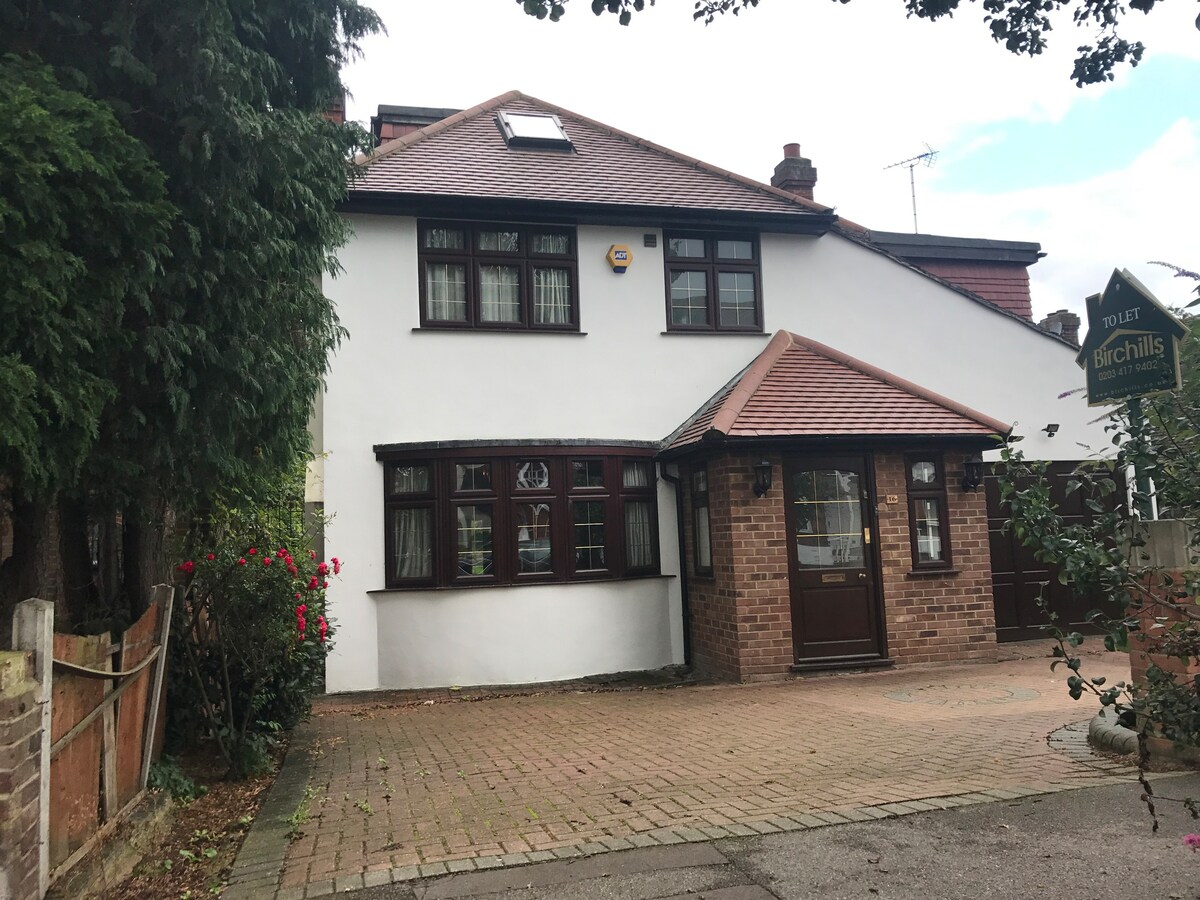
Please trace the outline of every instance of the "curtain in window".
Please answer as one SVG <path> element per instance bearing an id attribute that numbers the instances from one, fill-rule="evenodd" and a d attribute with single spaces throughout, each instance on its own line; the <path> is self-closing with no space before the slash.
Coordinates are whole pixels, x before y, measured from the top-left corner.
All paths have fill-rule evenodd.
<path id="1" fill-rule="evenodd" d="M 651 507 L 649 502 L 641 501 L 628 501 L 625 505 L 625 516 L 627 568 L 647 568 L 653 566 L 653 540 Z"/>
<path id="2" fill-rule="evenodd" d="M 466 321 L 466 290 L 465 267 L 460 264 L 437 263 L 429 262 L 426 266 L 426 314 L 428 319 L 440 321 Z"/>
<path id="3" fill-rule="evenodd" d="M 534 324 L 569 324 L 571 320 L 571 287 L 569 270 L 552 268 L 534 268 Z"/>
<path id="4" fill-rule="evenodd" d="M 627 488 L 645 488 L 651 486 L 651 463 L 640 461 L 627 461 L 623 461 L 622 474 L 622 485 Z"/>
<path id="5" fill-rule="evenodd" d="M 394 579 L 429 578 L 432 574 L 432 517 L 429 508 L 394 509 L 393 518 L 395 557 Z"/>
<path id="6" fill-rule="evenodd" d="M 480 267 L 480 316 L 482 322 L 520 323 L 520 282 L 519 269 L 513 266 L 498 266 L 486 265 Z"/>

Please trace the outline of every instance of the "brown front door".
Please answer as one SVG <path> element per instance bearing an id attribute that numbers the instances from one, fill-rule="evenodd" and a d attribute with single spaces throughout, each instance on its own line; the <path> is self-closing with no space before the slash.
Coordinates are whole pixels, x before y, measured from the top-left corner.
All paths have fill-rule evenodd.
<path id="1" fill-rule="evenodd" d="M 784 472 L 789 540 L 791 618 L 796 664 L 857 660 L 882 657 L 881 620 L 870 495 L 871 473 L 868 457 L 857 455 L 820 457 L 798 457 L 785 460 Z"/>

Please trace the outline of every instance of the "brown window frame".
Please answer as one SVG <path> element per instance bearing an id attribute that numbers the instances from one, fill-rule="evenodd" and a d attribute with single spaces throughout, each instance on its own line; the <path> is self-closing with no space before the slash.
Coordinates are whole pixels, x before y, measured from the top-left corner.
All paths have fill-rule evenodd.
<path id="1" fill-rule="evenodd" d="M 523 333 L 527 332 L 576 333 L 580 331 L 577 233 L 575 227 L 560 225 L 515 224 L 498 222 L 469 222 L 421 220 L 418 224 L 418 256 L 420 323 L 421 329 L 436 329 Z M 522 322 L 482 322 L 480 271 L 482 265 L 504 265 L 505 261 L 520 270 L 520 303 Z M 466 273 L 466 321 L 435 319 L 428 315 L 426 266 L 431 263 L 463 265 Z M 571 282 L 570 323 L 533 323 L 533 269 L 542 267 L 569 270 Z M 514 231 L 518 233 L 520 250 L 515 252 L 478 249 L 478 234 L 490 231 Z M 426 233 L 434 228 L 463 231 L 465 246 L 461 249 L 426 248 Z M 568 237 L 569 249 L 565 254 L 536 253 L 532 251 L 531 236 L 543 233 L 563 234 Z"/>
<path id="2" fill-rule="evenodd" d="M 762 333 L 764 328 L 761 251 L 758 234 L 669 232 L 663 235 L 666 297 L 666 326 L 668 331 L 686 333 Z M 704 325 L 674 324 L 672 312 L 672 275 L 681 272 L 704 272 L 708 286 L 707 309 L 709 321 Z M 722 325 L 720 321 L 720 300 L 719 275 L 723 273 L 748 273 L 754 275 L 754 323 L 750 325 Z M 749 242 L 752 247 L 753 260 L 739 260 L 722 258 L 717 255 L 719 243 L 723 241 Z M 703 240 L 705 248 L 705 257 L 673 257 L 670 252 L 673 239 Z"/>
<path id="3" fill-rule="evenodd" d="M 948 515 L 948 501 L 943 454 L 931 453 L 909 453 L 904 455 L 911 560 L 913 571 L 952 569 L 952 551 Z M 942 547 L 942 560 L 924 561 L 920 559 L 917 528 L 917 501 L 931 499 L 938 501 L 940 535 Z M 932 484 L 914 483 L 912 476 L 912 465 L 918 462 L 932 462 L 935 468 L 935 480 Z"/>
<path id="4" fill-rule="evenodd" d="M 383 453 L 385 524 L 385 589 L 423 589 L 608 580 L 660 575 L 661 557 L 653 450 L 618 446 L 533 446 L 458 447 L 431 454 L 427 451 Z M 393 576 L 397 538 L 392 526 L 393 510 L 416 507 L 432 508 L 432 576 L 404 579 Z M 458 569 L 457 508 L 477 504 L 491 504 L 491 572 L 484 574 L 467 574 Z M 546 572 L 520 572 L 516 508 L 527 503 L 548 503 L 550 510 L 551 569 Z M 601 502 L 604 512 L 604 569 L 580 569 L 577 565 L 574 507 L 575 502 Z M 653 564 L 634 567 L 627 562 L 625 505 L 638 501 L 649 502 Z M 417 495 L 391 493 L 393 468 L 418 464 L 430 466 L 430 490 Z M 486 490 L 456 490 L 455 466 L 466 463 L 488 463 L 491 467 L 491 487 Z M 523 461 L 546 462 L 549 478 L 545 487 L 519 487 L 516 482 L 516 466 Z M 604 484 L 598 486 L 573 486 L 573 461 L 600 461 Z M 622 466 L 627 461 L 646 462 L 650 467 L 649 485 L 625 487 Z"/>
<path id="5" fill-rule="evenodd" d="M 693 574 L 702 577 L 709 577 L 713 575 L 712 557 L 711 510 L 707 466 L 698 466 L 691 471 L 689 481 L 692 498 L 692 519 L 693 541 Z M 702 508 L 704 510 L 707 523 L 706 533 L 707 539 L 707 556 L 709 563 L 708 567 L 701 566 L 699 513 Z M 702 491 L 696 487 L 698 475 L 703 475 L 704 487 Z"/>

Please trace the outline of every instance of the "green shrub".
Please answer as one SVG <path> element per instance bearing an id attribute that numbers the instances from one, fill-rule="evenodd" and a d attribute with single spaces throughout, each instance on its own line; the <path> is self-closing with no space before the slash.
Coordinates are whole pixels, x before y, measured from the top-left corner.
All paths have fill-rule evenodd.
<path id="1" fill-rule="evenodd" d="M 312 549 L 314 523 L 304 521 L 302 471 L 282 478 L 255 503 L 246 499 L 213 508 L 193 529 L 189 541 L 192 551 L 177 568 L 183 584 L 173 623 L 173 706 L 176 733 L 195 736 L 199 731 L 214 739 L 229 768 L 229 777 L 246 777 L 270 765 L 270 750 L 282 732 L 293 727 L 309 713 L 312 695 L 322 688 L 325 656 L 330 648 L 333 626 L 324 616 L 327 581 L 340 570 L 340 561 L 320 562 Z"/>

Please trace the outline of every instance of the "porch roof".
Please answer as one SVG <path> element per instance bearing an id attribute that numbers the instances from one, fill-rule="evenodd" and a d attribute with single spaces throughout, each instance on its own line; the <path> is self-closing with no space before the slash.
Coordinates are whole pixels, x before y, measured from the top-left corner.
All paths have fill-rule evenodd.
<path id="1" fill-rule="evenodd" d="M 984 438 L 1009 435 L 1011 426 L 828 346 L 781 329 L 759 356 L 665 440 L 664 453 L 675 453 L 705 442 L 727 438 L 837 437 L 958 438 Z"/>

